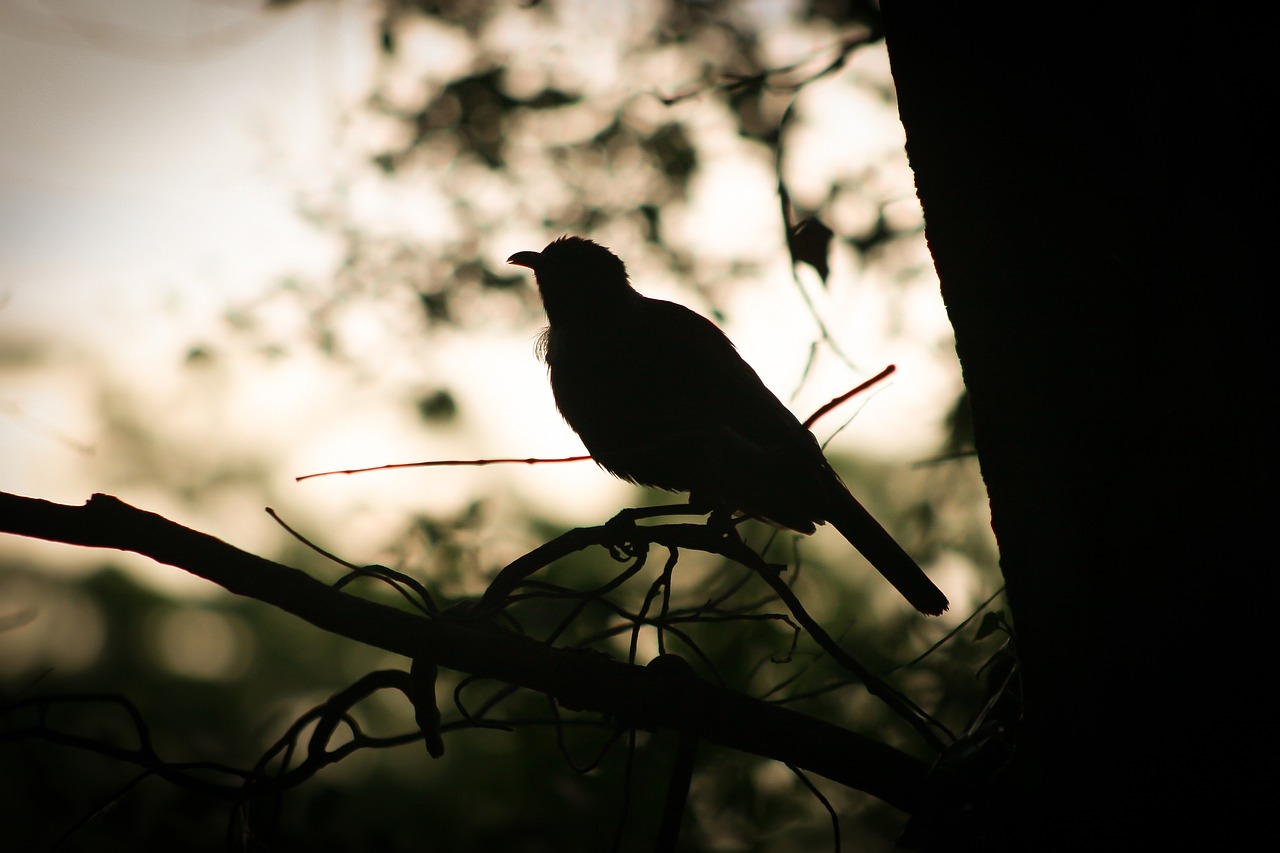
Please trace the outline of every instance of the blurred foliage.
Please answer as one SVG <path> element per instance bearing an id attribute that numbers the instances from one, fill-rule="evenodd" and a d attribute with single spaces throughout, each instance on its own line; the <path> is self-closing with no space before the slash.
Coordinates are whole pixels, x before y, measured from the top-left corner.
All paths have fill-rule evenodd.
<path id="1" fill-rule="evenodd" d="M 541 312 L 534 292 L 502 262 L 528 223 L 550 234 L 582 232 L 621 249 L 632 267 L 658 263 L 701 293 L 717 314 L 715 294 L 768 257 L 747 254 L 729 263 L 693 245 L 678 225 L 704 161 L 732 147 L 737 155 L 772 164 L 780 192 L 777 229 L 796 261 L 814 268 L 825 283 L 835 243 L 848 247 L 866 264 L 899 263 L 883 256 L 893 243 L 918 236 L 919 221 L 895 222 L 884 209 L 911 189 L 886 181 L 879 162 L 848 162 L 821 193 L 790 188 L 789 146 L 799 144 L 791 127 L 806 109 L 806 87 L 841 73 L 857 50 L 880 39 L 874 3 L 810 2 L 787 14 L 780 5 L 668 0 L 615 4 L 578 1 L 525 4 L 461 0 L 447 3 L 385 3 L 378 24 L 381 62 L 364 105 L 343 120 L 331 182 L 301 195 L 299 213 L 343 245 L 337 279 L 281 282 L 313 322 L 313 340 L 332 358 L 376 360 L 344 339 L 342 316 L 378 304 L 400 345 L 427 339 L 434 325 L 476 328 L 523 322 Z M 766 37 L 784 26 L 797 31 L 798 55 L 790 62 L 770 63 Z M 389 197 L 404 215 L 374 223 L 363 215 L 364 197 Z M 893 90 L 873 75 L 859 74 L 852 85 L 892 110 Z M 291 330 L 279 330 L 282 340 L 259 342 L 263 349 L 287 350 L 298 343 Z M 255 334 L 250 305 L 231 315 L 242 330 Z"/>
<path id="2" fill-rule="evenodd" d="M 342 247 L 332 278 L 281 280 L 254 302 L 230 308 L 225 320 L 247 347 L 272 360 L 307 350 L 375 375 L 389 351 L 425 347 L 443 330 L 520 325 L 541 314 L 535 292 L 501 263 L 523 222 L 550 231 L 585 233 L 634 248 L 628 263 L 659 265 L 697 286 L 708 303 L 760 257 L 728 260 L 696 250 L 672 224 L 727 135 L 777 172 L 779 244 L 828 283 L 831 251 L 847 246 L 864 265 L 894 266 L 893 245 L 918 237 L 919 222 L 898 223 L 884 211 L 895 198 L 870 163 L 846 163 L 820 193 L 788 191 L 787 157 L 797 104 L 810 83 L 842 70 L 857 49 L 880 38 L 875 3 L 814 0 L 779 16 L 781 5 L 659 0 L 637 4 L 385 0 L 373 32 L 380 59 L 373 92 L 340 129 L 342 158 L 327 183 L 300 191 L 299 212 Z M 633 754 L 608 720 L 553 710 L 545 699 L 443 672 L 437 689 L 445 719 L 447 754 L 433 762 L 419 742 L 355 753 L 282 797 L 272 850 L 607 850 L 620 830 L 622 851 L 649 849 L 674 748 L 670 733 L 638 734 Z M 222 596 L 202 604 L 177 604 L 108 568 L 74 582 L 12 564 L 0 566 L 7 601 L 30 600 L 39 618 L 78 606 L 103 632 L 91 660 L 13 654 L 0 689 L 7 703 L 63 693 L 119 695 L 136 705 L 162 758 L 249 769 L 302 713 L 370 671 L 406 663 L 335 638 L 254 602 Z M 223 849 L 232 839 L 231 802 L 179 787 L 91 751 L 26 739 L 0 743 L 0 793 L 18 820 L 5 821 L 12 849 L 47 849 L 67 831 L 62 849 Z M 912 735 L 807 641 L 795 638 L 777 603 L 744 568 L 683 554 L 675 571 L 668 612 L 692 614 L 663 634 L 664 647 L 689 659 L 702 676 L 915 750 Z M 907 614 L 885 619 L 874 610 L 878 577 L 826 569 L 820 549 L 763 527 L 749 539 L 789 563 L 803 601 L 862 660 L 958 731 L 986 699 L 981 665 L 997 651 L 999 637 L 975 640 L 976 624 L 910 668 L 895 670 L 944 636 L 945 627 Z M 830 818 L 798 778 L 769 761 L 703 746 L 681 841 L 685 848 L 764 851 L 831 849 Z M 992 564 L 989 536 L 970 509 L 980 497 L 975 470 L 967 464 L 920 469 L 907 495 L 866 463 L 856 491 L 922 556 Z M 667 556 L 654 553 L 642 574 L 561 626 L 577 602 L 558 593 L 603 585 L 621 569 L 606 554 L 580 554 L 536 575 L 541 593 L 511 610 L 524 631 L 556 642 L 630 656 L 634 617 Z M 478 554 L 487 504 L 478 501 L 453 518 L 411 517 L 386 548 L 390 567 L 417 577 L 442 607 L 472 594 L 488 566 Z M 868 797 L 814 779 L 840 816 L 844 849 L 888 850 L 902 816 Z M 99 703 L 71 703 L 55 709 L 58 729 L 125 745 L 137 739 L 126 713 Z M 413 713 L 402 696 L 377 694 L 357 708 L 362 727 L 379 735 L 414 735 Z M 444 383 L 412 387 L 402 396 L 417 418 L 440 426 L 464 417 L 462 397 Z M 762 44 L 769 30 L 784 27 L 821 37 L 828 50 L 772 65 Z M 151 425 L 134 423 L 127 457 L 138 472 L 178 470 Z M 268 460 L 207 462 L 206 481 L 165 486 L 203 492 L 218 478 L 262 479 Z M 332 581 L 342 572 L 296 544 L 273 557 Z M 398 199 L 412 215 L 370 222 L 359 201 L 369 191 Z M 213 642 L 228 642 L 232 657 L 218 667 L 163 652 L 191 641 L 208 652 Z M 387 351 L 350 336 L 350 317 L 373 314 Z M 522 536 L 535 544 L 563 531 L 530 507 Z M 185 356 L 192 369 L 212 369 L 221 353 L 194 343 Z M 654 630 L 635 633 L 641 663 L 659 650 Z M 356 590 L 407 606 L 386 587 L 361 579 Z M 0 735 L 28 721 L 6 714 Z M 849 226 L 850 206 L 874 212 Z M 275 322 L 282 302 L 297 323 Z M 892 110 L 892 90 L 871 92 Z M 474 728 L 476 715 L 503 728 Z M 30 624 L 8 628 L 14 644 Z M 129 424 L 123 402 L 112 417 Z"/>

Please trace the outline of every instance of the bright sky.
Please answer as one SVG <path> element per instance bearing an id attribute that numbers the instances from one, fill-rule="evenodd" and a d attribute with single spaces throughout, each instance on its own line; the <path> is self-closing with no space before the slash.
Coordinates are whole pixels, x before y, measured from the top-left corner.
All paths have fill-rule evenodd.
<path id="1" fill-rule="evenodd" d="M 0 334 L 6 350 L 35 350 L 35 361 L 0 376 L 0 444 L 4 459 L 1 489 L 77 504 L 94 491 L 108 491 L 165 513 L 180 503 L 131 480 L 100 429 L 101 384 L 104 380 L 144 406 L 171 406 L 180 399 L 185 347 L 217 327 L 228 303 L 257 294 L 271 278 L 292 270 L 320 273 L 333 264 L 333 252 L 291 212 L 291 172 L 324 155 L 335 110 L 368 79 L 358 19 L 345 7 L 314 3 L 284 15 L 243 14 L 225 5 L 156 1 L 107 7 L 99 3 L 6 4 L 0 12 L 0 111 L 8 118 L 0 127 Z M 163 431 L 184 413 L 154 409 L 146 414 Z M 246 441 L 262 435 L 261 425 L 242 434 L 222 429 L 224 441 Z"/>
<path id="2" fill-rule="evenodd" d="M 91 4 L 28 4 L 35 12 L 7 6 L 0 14 L 0 64 L 7 84 L 0 90 L 0 107 L 9 118 L 0 129 L 0 250 L 5 287 L 22 290 L 22 306 L 36 318 L 64 322 L 67 309 L 92 317 L 124 295 L 182 290 L 187 295 L 253 294 L 264 276 L 305 260 L 307 231 L 290 212 L 290 170 L 323 155 L 336 109 L 368 80 L 368 56 L 360 61 L 357 20 L 326 4 L 310 4 L 284 15 L 217 15 L 218 7 L 202 3 L 126 3 L 134 13 L 117 17 Z M 92 29 L 61 22 L 91 18 L 93 11 L 113 29 Z M 190 37 L 225 32 L 199 49 L 180 49 Z"/>
<path id="3" fill-rule="evenodd" d="M 562 517 L 566 526 L 602 521 L 628 492 L 589 465 L 385 473 L 293 483 L 292 476 L 322 470 L 423 459 L 572 454 L 581 447 L 554 412 L 542 367 L 531 356 L 532 333 L 443 334 L 433 344 L 430 371 L 455 371 L 468 420 L 456 429 L 427 430 L 389 390 L 392 381 L 357 381 L 321 359 L 302 355 L 277 365 L 231 358 L 203 377 L 182 366 L 187 344 L 221 340 L 225 307 L 252 298 L 281 275 L 325 276 L 336 267 L 336 248 L 294 215 L 295 192 L 325 185 L 341 111 L 366 94 L 375 59 L 367 12 L 355 3 L 307 3 L 268 16 L 230 3 L 134 0 L 123 15 L 118 4 L 32 1 L 0 6 L 0 11 L 0 268 L 0 352 L 39 351 L 27 366 L 0 365 L 0 489 L 73 504 L 103 490 L 248 548 L 268 551 L 280 534 L 255 502 L 193 507 L 157 483 L 131 476 L 123 444 L 99 431 L 103 380 L 123 406 L 136 406 L 159 439 L 148 451 L 217 460 L 247 446 L 270 472 L 270 501 L 301 527 L 331 533 L 351 559 L 377 559 L 363 553 L 413 510 L 453 511 L 477 496 L 500 494 Z M 900 369 L 893 383 L 868 402 L 842 439 L 905 461 L 930 451 L 938 416 L 953 400 L 958 376 L 936 287 L 901 288 L 857 271 L 848 256 L 835 257 L 834 279 L 864 277 L 856 287 L 808 290 L 861 374 L 824 359 L 794 408 L 802 416 L 893 361 Z M 814 332 L 784 262 L 732 295 L 730 336 L 784 400 L 798 381 Z M 706 161 L 689 208 L 672 216 L 686 238 L 731 255 L 740 247 L 777 239 L 776 223 L 749 213 L 772 210 L 772 174 L 729 150 Z M 815 86 L 800 136 L 813 140 L 793 178 L 797 194 L 814 189 L 836 159 L 893 146 L 898 129 L 892 112 L 872 102 L 853 109 L 839 80 Z M 446 33 L 426 29 L 414 49 L 447 65 L 454 49 Z M 901 185 L 903 217 L 917 216 L 905 160 L 885 172 Z M 636 281 L 649 294 L 697 303 L 677 282 Z M 859 73 L 885 76 L 883 55 L 872 52 L 854 61 Z M 808 47 L 778 33 L 777 54 L 796 55 Z M 547 240 L 532 221 L 511 228 Z M 31 547 L 0 539 L 0 554 Z M 929 267 L 921 239 L 914 262 Z M 818 146 L 823 138 L 839 141 L 838 150 Z M 371 317 L 370 343 L 380 331 Z"/>

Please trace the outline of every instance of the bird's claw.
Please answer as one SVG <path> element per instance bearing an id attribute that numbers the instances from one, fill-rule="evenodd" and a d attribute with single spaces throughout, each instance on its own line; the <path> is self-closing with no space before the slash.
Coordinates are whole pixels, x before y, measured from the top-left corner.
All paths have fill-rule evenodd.
<path id="1" fill-rule="evenodd" d="M 624 508 L 617 513 L 604 523 L 604 528 L 611 530 L 635 529 L 636 525 L 636 518 L 638 511 L 633 508 Z"/>
<path id="2" fill-rule="evenodd" d="M 731 511 L 721 508 L 710 511 L 706 523 L 707 527 L 722 537 L 731 538 L 737 538 L 737 521 Z"/>

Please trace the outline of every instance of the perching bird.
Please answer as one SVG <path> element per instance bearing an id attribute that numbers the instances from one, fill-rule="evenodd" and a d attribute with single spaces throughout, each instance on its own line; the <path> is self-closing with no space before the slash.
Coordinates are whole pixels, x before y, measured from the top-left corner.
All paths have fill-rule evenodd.
<path id="1" fill-rule="evenodd" d="M 807 534 L 830 521 L 911 604 L 925 614 L 938 615 L 949 602 L 912 559 L 852 495 L 825 458 L 816 439 L 765 385 L 718 326 L 682 305 L 643 296 L 631 286 L 623 261 L 604 247 L 581 237 L 565 236 L 541 250 L 514 253 L 507 262 L 533 269 L 549 323 L 540 343 L 557 407 L 599 465 L 622 480 L 674 492 L 689 492 L 691 505 L 741 513 Z"/>

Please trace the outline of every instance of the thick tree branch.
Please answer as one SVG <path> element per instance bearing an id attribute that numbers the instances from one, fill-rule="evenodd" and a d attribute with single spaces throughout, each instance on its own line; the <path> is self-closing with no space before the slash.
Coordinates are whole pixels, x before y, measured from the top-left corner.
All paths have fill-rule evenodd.
<path id="1" fill-rule="evenodd" d="M 493 622 L 457 617 L 428 618 L 354 596 L 321 583 L 301 571 L 275 563 L 105 495 L 95 495 L 80 508 L 0 492 L 0 531 L 74 545 L 131 551 L 196 574 L 231 591 L 282 609 L 324 630 L 398 654 L 549 694 L 565 707 L 602 713 L 632 727 L 649 730 L 667 728 L 691 733 L 710 742 L 781 761 L 866 792 L 905 811 L 913 812 L 920 801 L 928 765 L 916 758 L 826 722 L 715 686 L 676 666 L 632 666 L 592 652 L 557 649 L 501 629 Z"/>

